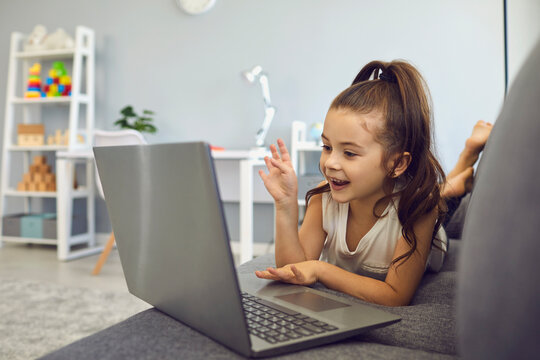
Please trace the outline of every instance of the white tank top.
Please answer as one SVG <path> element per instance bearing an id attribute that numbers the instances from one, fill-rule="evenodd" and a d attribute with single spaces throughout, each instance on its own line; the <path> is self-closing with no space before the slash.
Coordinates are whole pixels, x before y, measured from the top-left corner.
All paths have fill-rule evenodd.
<path id="1" fill-rule="evenodd" d="M 384 211 L 383 215 L 362 238 L 353 252 L 349 250 L 346 241 L 346 235 L 349 203 L 338 203 L 333 200 L 329 192 L 324 192 L 322 196 L 322 208 L 323 228 L 327 235 L 321 255 L 320 260 L 336 265 L 346 270 L 360 275 L 372 277 L 380 280 L 384 280 L 393 257 L 398 240 L 401 236 L 402 227 L 399 221 L 395 206 L 391 201 Z M 426 267 L 429 265 L 430 270 L 439 271 L 444 261 L 444 252 L 433 246 Z M 446 252 L 447 244 L 447 236 L 442 226 L 437 234 L 437 238 L 442 240 L 441 246 Z"/>

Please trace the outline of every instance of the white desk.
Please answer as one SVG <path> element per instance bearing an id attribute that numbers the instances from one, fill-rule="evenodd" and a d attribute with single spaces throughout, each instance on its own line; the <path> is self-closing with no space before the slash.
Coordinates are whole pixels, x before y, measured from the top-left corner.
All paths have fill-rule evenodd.
<path id="1" fill-rule="evenodd" d="M 240 195 L 239 199 L 240 213 L 240 264 L 253 259 L 253 171 L 254 167 L 264 165 L 264 156 L 271 156 L 270 151 L 246 150 L 224 150 L 222 151 L 212 151 L 212 155 L 215 160 L 232 160 L 240 162 L 240 179 L 239 183 Z M 75 152 L 57 152 L 58 195 L 57 204 L 59 227 L 58 239 L 59 253 L 62 257 L 66 258 L 69 250 L 69 232 L 71 228 L 71 215 L 72 205 L 67 192 L 72 188 L 67 184 L 73 184 L 73 167 L 75 162 L 93 160 L 93 153 L 90 151 L 79 151 Z M 94 247 L 86 250 L 86 254 L 90 255 L 101 251 L 102 247 Z"/>
<path id="2" fill-rule="evenodd" d="M 240 195 L 239 199 L 240 213 L 240 264 L 253 259 L 253 171 L 254 167 L 264 165 L 264 156 L 271 156 L 269 151 L 232 150 L 225 150 L 223 151 L 212 151 L 213 158 L 217 160 L 235 160 L 240 162 L 240 179 L 239 183 Z"/>

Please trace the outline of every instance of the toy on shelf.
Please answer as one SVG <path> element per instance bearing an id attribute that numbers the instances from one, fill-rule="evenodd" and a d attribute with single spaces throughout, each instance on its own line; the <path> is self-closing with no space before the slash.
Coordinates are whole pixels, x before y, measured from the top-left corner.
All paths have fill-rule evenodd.
<path id="1" fill-rule="evenodd" d="M 56 191 L 56 180 L 55 176 L 51 171 L 51 167 L 47 164 L 45 155 L 34 156 L 34 161 L 27 173 L 23 174 L 23 181 L 19 182 L 17 188 L 18 191 Z"/>
<path id="2" fill-rule="evenodd" d="M 36 25 L 33 30 L 29 35 L 26 41 L 23 46 L 24 51 L 39 51 L 45 49 L 44 42 L 47 36 L 47 30 L 45 26 L 41 25 Z"/>
<path id="3" fill-rule="evenodd" d="M 315 141 L 317 143 L 321 143 L 321 136 L 323 132 L 323 124 L 319 122 L 313 123 L 309 130 L 309 134 L 311 139 Z"/>
<path id="4" fill-rule="evenodd" d="M 47 36 L 44 40 L 43 44 L 45 49 L 49 50 L 66 49 L 72 49 L 75 47 L 75 43 L 72 37 L 66 33 L 63 28 L 58 28 L 56 31 Z"/>
<path id="5" fill-rule="evenodd" d="M 17 124 L 17 144 L 20 146 L 40 146 L 44 145 L 44 124 Z"/>
<path id="6" fill-rule="evenodd" d="M 60 61 L 54 61 L 52 67 L 46 80 L 46 84 L 44 85 L 43 90 L 47 97 L 64 96 L 71 96 L 71 77 L 67 75 L 64 63 Z"/>
<path id="7" fill-rule="evenodd" d="M 45 93 L 41 91 L 41 80 L 40 76 L 41 68 L 41 63 L 34 63 L 32 67 L 29 70 L 29 76 L 27 86 L 27 90 L 25 93 L 25 98 L 33 98 L 44 97 Z"/>
<path id="8" fill-rule="evenodd" d="M 24 51 L 38 51 L 49 50 L 72 49 L 75 47 L 75 43 L 72 37 L 66 33 L 64 29 L 59 28 L 51 34 L 47 34 L 47 28 L 42 25 L 36 25 L 33 30 L 29 35 L 23 46 Z"/>
<path id="9" fill-rule="evenodd" d="M 55 135 L 49 135 L 47 138 L 47 145 L 58 145 L 67 146 L 69 142 L 69 130 L 66 129 L 63 134 L 61 130 L 56 130 Z M 84 143 L 84 138 L 81 134 L 77 134 L 77 142 L 80 143 Z"/>

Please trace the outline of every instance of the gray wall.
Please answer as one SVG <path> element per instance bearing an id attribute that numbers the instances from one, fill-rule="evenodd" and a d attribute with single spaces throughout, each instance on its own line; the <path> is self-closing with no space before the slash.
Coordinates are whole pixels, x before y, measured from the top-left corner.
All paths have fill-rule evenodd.
<path id="1" fill-rule="evenodd" d="M 155 110 L 159 134 L 146 137 L 152 143 L 202 139 L 231 149 L 254 146 L 254 135 L 261 123 L 263 107 L 259 88 L 247 84 L 240 77 L 241 71 L 259 63 L 269 74 L 272 99 L 278 110 L 268 136 L 269 141 L 281 137 L 290 141 L 290 125 L 293 120 L 302 120 L 309 124 L 322 121 L 333 97 L 349 84 L 362 66 L 370 60 L 404 58 L 416 64 L 427 80 L 434 102 L 438 148 L 444 167 L 448 170 L 455 161 L 473 124 L 479 119 L 494 121 L 504 97 L 503 1 L 483 0 L 417 0 L 413 1 L 303 0 L 217 0 L 215 8 L 202 16 L 189 16 L 181 11 L 174 0 L 90 1 L 75 0 L 21 1 L 0 0 L 0 69 L 0 99 L 4 99 L 8 58 L 9 34 L 13 31 L 30 32 L 36 23 L 44 24 L 51 32 L 61 26 L 71 33 L 79 23 L 96 30 L 96 126 L 111 130 L 120 108 L 127 104 Z M 256 228 L 256 234 L 271 232 L 271 220 Z M 3 115 L 4 102 L 0 100 L 0 110 Z"/>

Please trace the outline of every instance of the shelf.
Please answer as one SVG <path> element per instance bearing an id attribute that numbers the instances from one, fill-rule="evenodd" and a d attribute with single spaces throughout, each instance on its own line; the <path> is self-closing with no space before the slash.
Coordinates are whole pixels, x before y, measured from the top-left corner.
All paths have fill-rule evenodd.
<path id="1" fill-rule="evenodd" d="M 51 97 L 29 98 L 25 98 L 15 97 L 11 98 L 11 103 L 16 104 L 62 104 L 69 105 L 74 98 L 71 96 L 60 96 L 56 97 Z M 78 96 L 78 101 L 82 103 L 88 103 L 88 96 L 82 94 Z"/>
<path id="2" fill-rule="evenodd" d="M 29 197 L 52 198 L 57 198 L 57 192 L 49 191 L 18 191 L 13 189 L 9 189 L 4 192 L 4 196 L 19 197 Z M 82 186 L 77 189 L 72 191 L 72 198 L 82 198 L 90 195 L 90 191 Z"/>
<path id="3" fill-rule="evenodd" d="M 25 51 L 21 49 L 29 36 L 18 32 L 12 32 L 9 53 L 9 66 L 7 74 L 6 107 L 4 119 L 4 136 L 2 160 L 0 192 L 0 207 L 3 216 L 8 206 L 24 204 L 25 212 L 30 213 L 36 205 L 46 202 L 55 202 L 57 210 L 57 239 L 41 239 L 5 236 L 0 236 L 0 248 L 3 241 L 56 245 L 58 259 L 64 261 L 101 251 L 95 244 L 94 233 L 95 227 L 94 164 L 90 159 L 85 161 L 85 180 L 81 181 L 84 185 L 73 190 L 73 181 L 78 160 L 60 161 L 57 153 L 89 150 L 93 140 L 95 88 L 95 34 L 92 29 L 82 26 L 76 26 L 73 49 Z M 29 76 L 20 72 L 29 72 L 32 63 L 51 63 L 55 61 L 63 61 L 71 69 L 72 91 L 70 96 L 26 98 L 24 91 L 27 87 Z M 56 168 L 56 191 L 17 191 L 11 180 L 14 165 L 23 165 L 27 173 L 31 173 L 30 160 L 35 155 L 46 155 L 50 166 Z M 13 141 L 18 131 L 17 124 L 42 124 L 47 128 L 47 120 L 65 120 L 63 128 L 71 133 L 67 145 L 45 143 L 39 146 L 19 145 L 18 141 Z M 83 199 L 86 203 L 86 217 L 89 233 L 73 236 L 66 229 L 71 229 L 74 199 Z M 89 244 L 89 248 L 82 252 L 71 248 L 72 244 Z M 56 108 L 59 113 L 51 116 L 43 107 Z M 84 136 L 84 143 L 79 143 L 77 138 L 79 134 Z M 17 85 L 21 78 L 24 83 L 21 88 Z M 0 235 L 4 224 L 0 223 Z M 48 73 L 42 74 L 42 81 Z"/>
<path id="4" fill-rule="evenodd" d="M 57 239 L 31 238 L 18 237 L 10 236 L 2 236 L 2 241 L 8 242 L 21 243 L 31 243 L 36 244 L 53 245 L 57 245 Z"/>
<path id="5" fill-rule="evenodd" d="M 58 50 L 51 50 L 33 51 L 19 52 L 15 53 L 15 57 L 19 59 L 53 60 L 68 59 L 73 58 L 75 53 L 75 49 L 62 49 Z M 87 55 L 87 50 L 85 55 Z"/>
<path id="6" fill-rule="evenodd" d="M 10 151 L 34 151 L 38 152 L 47 151 L 60 151 L 67 150 L 69 146 L 63 145 L 54 145 L 32 146 L 27 146 L 11 145 L 6 148 Z"/>

